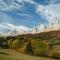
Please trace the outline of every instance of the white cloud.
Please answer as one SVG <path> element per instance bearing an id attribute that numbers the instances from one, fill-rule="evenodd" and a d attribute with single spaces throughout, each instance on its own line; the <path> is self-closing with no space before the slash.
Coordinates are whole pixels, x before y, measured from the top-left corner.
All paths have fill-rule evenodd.
<path id="1" fill-rule="evenodd" d="M 0 25 L 0 29 L 2 29 L 9 28 L 1 23 Z"/>
<path id="2" fill-rule="evenodd" d="M 16 27 L 14 25 L 6 23 L 1 23 L 0 26 L 1 29 L 6 29 L 15 30 Z"/>
<path id="3" fill-rule="evenodd" d="M 60 21 L 60 4 L 50 4 L 45 6 L 43 5 L 37 5 L 36 12 L 46 18 L 48 22 L 52 22 L 56 23 L 59 19 Z"/>
<path id="4" fill-rule="evenodd" d="M 31 18 L 34 17 L 28 14 L 26 14 L 14 13 L 14 14 L 27 17 Z"/>
<path id="5" fill-rule="evenodd" d="M 25 4 L 23 3 L 27 2 L 33 4 L 37 4 L 33 1 L 35 0 L 7 0 L 3 1 L 5 0 L 0 0 L 0 11 L 10 11 L 14 10 L 12 11 L 17 10 L 21 10 L 22 8 Z"/>
<path id="6" fill-rule="evenodd" d="M 17 0 L 15 1 L 22 2 L 23 2 L 23 0 Z"/>
<path id="7" fill-rule="evenodd" d="M 15 0 L 22 3 L 27 2 L 32 4 L 36 4 L 37 3 L 33 0 Z"/>
<path id="8" fill-rule="evenodd" d="M 55 4 L 60 3 L 60 0 L 48 0 L 49 4 Z"/>
<path id="9" fill-rule="evenodd" d="M 0 1 L 0 10 L 3 11 L 10 11 L 14 10 L 21 9 L 21 8 L 23 5 L 24 4 L 19 4 L 14 1 L 16 0 L 7 0 L 9 1 L 5 0 L 7 1 L 1 0 Z"/>
<path id="10" fill-rule="evenodd" d="M 5 22 L 8 21 L 12 20 L 11 16 L 10 16 L 3 12 L 0 12 L 0 21 Z M 2 22 L 0 22 L 0 23 L 1 23 Z"/>
<path id="11" fill-rule="evenodd" d="M 33 4 L 38 4 L 33 0 L 24 0 L 24 2 L 27 2 Z"/>
<path id="12" fill-rule="evenodd" d="M 40 30 L 44 30 L 45 26 L 46 25 L 42 24 L 41 23 L 39 31 Z"/>
<path id="13" fill-rule="evenodd" d="M 29 31 L 31 29 L 25 26 L 18 26 L 17 29 L 17 31 Z"/>
<path id="14" fill-rule="evenodd" d="M 13 31 L 15 30 L 19 32 L 22 31 L 29 31 L 31 29 L 25 26 L 21 26 L 23 25 L 18 26 L 8 23 L 1 23 L 0 26 L 0 30 L 4 29 L 2 30 L 6 29 L 10 29 L 8 30 Z"/>
<path id="15" fill-rule="evenodd" d="M 12 24 L 7 23 L 4 25 L 8 26 L 8 29 L 14 30 L 18 29 L 16 28 L 18 27 Z"/>

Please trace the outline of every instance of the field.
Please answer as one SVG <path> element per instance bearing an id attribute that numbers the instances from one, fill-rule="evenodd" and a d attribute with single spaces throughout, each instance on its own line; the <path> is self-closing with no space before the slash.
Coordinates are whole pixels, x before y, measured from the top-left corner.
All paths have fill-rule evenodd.
<path id="1" fill-rule="evenodd" d="M 57 60 L 55 59 L 50 58 L 40 57 L 32 56 L 24 54 L 18 52 L 13 49 L 0 49 L 0 60 Z"/>

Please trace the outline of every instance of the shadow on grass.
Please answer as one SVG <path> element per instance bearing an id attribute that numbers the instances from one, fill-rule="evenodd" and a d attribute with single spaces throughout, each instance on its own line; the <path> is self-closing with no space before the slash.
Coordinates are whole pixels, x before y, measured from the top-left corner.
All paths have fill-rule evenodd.
<path id="1" fill-rule="evenodd" d="M 9 54 L 4 52 L 0 52 L 0 54 L 9 55 Z"/>

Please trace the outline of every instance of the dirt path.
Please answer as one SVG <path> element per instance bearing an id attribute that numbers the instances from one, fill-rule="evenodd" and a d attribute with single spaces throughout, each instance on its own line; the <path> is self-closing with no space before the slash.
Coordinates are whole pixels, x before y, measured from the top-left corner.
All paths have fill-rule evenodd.
<path id="1" fill-rule="evenodd" d="M 37 57 L 24 54 L 18 53 L 17 51 L 10 49 L 0 49 L 0 60 L 56 60 L 54 59 L 41 57 Z"/>

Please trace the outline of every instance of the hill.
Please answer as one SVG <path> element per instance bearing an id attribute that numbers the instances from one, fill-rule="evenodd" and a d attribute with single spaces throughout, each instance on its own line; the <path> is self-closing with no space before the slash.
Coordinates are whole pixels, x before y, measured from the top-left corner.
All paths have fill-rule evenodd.
<path id="1" fill-rule="evenodd" d="M 0 60 L 58 60 L 56 59 L 51 58 L 41 57 L 34 56 L 23 54 L 18 52 L 13 49 L 0 49 Z"/>
<path id="2" fill-rule="evenodd" d="M 32 55 L 37 56 L 50 57 L 58 59 L 60 59 L 60 30 L 54 30 L 56 31 L 44 32 L 36 34 L 27 34 L 15 36 L 14 36 L 0 37 L 0 46 L 1 48 L 10 49 L 15 49 L 15 50 L 20 52 L 21 53 Z"/>

